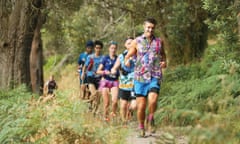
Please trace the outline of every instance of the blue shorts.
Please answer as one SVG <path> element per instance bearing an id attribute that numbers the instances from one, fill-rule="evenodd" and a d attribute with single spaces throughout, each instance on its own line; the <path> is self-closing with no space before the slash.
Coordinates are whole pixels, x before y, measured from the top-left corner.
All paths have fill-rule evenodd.
<path id="1" fill-rule="evenodd" d="M 148 83 L 140 82 L 136 80 L 134 80 L 134 90 L 136 97 L 143 97 L 141 96 L 147 97 L 147 96 L 149 92 L 153 92 L 159 94 L 160 88 L 160 80 L 155 78 L 152 78 L 150 82 Z"/>

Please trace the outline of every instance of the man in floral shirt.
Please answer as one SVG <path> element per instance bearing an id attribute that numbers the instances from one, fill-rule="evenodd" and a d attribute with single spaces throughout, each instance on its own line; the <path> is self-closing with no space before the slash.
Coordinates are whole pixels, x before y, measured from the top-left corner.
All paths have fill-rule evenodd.
<path id="1" fill-rule="evenodd" d="M 134 73 L 134 91 L 136 95 L 137 105 L 137 114 L 139 125 L 139 137 L 145 137 L 145 129 L 144 125 L 145 117 L 145 113 L 147 105 L 148 100 L 148 108 L 149 114 L 146 120 L 147 120 L 148 129 L 150 133 L 155 132 L 154 117 L 154 113 L 157 107 L 157 99 L 159 94 L 160 88 L 160 84 L 162 77 L 162 68 L 166 68 L 166 57 L 161 39 L 154 36 L 154 29 L 156 24 L 156 20 L 152 18 L 149 18 L 144 21 L 144 33 L 140 36 L 136 37 L 136 39 L 132 41 L 129 52 L 125 57 L 125 64 L 130 66 L 129 61 L 132 56 L 136 55 L 136 61 Z"/>

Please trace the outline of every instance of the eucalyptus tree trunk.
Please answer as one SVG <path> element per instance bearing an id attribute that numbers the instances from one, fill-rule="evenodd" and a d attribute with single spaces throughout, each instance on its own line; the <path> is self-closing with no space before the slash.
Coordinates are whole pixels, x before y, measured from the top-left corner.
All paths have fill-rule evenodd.
<path id="1" fill-rule="evenodd" d="M 31 84 L 32 90 L 34 93 L 41 94 L 43 93 L 43 84 L 44 86 L 43 77 L 43 51 L 42 44 L 41 33 L 40 31 L 45 18 L 45 15 L 41 14 L 40 10 L 38 14 L 39 16 L 38 20 L 37 18 L 37 23 L 36 27 L 34 31 L 34 33 L 31 50 L 30 57 L 30 68 L 31 80 Z"/>
<path id="2" fill-rule="evenodd" d="M 240 13 L 239 11 L 237 19 L 238 21 L 238 29 L 239 41 L 240 39 Z"/>
<path id="3" fill-rule="evenodd" d="M 38 12 L 36 4 L 41 4 L 40 0 L 11 0 L 13 1 L 5 0 L 0 0 L 0 89 L 4 89 L 13 88 L 21 84 L 25 84 L 30 87 L 31 83 L 30 70 L 30 55 L 34 33 L 36 26 L 36 21 L 38 18 Z"/>

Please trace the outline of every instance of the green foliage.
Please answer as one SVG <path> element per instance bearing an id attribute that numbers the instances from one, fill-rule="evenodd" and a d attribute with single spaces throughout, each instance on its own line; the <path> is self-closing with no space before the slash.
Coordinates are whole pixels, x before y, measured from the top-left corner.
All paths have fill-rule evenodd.
<path id="1" fill-rule="evenodd" d="M 71 49 L 71 45 L 68 44 L 64 34 L 65 34 L 65 29 L 66 29 L 65 25 L 65 21 L 69 20 L 70 18 L 69 16 L 73 14 L 74 12 L 79 10 L 83 2 L 82 0 L 72 0 L 68 1 L 62 0 L 60 1 L 54 0 L 50 1 L 47 1 L 45 5 L 46 5 L 46 7 L 43 11 L 47 16 L 47 20 L 43 27 L 42 32 L 43 43 L 46 55 L 47 54 L 55 53 L 56 52 L 60 54 L 65 54 L 67 50 Z"/>
<path id="2" fill-rule="evenodd" d="M 205 25 L 203 21 L 207 18 L 207 14 L 205 10 L 201 8 L 202 4 L 199 0 L 187 1 L 182 0 L 178 1 L 169 1 L 159 1 L 159 8 L 158 12 L 160 24 L 161 32 L 163 34 L 166 45 L 168 47 L 167 52 L 169 61 L 171 66 L 172 65 L 185 64 L 197 60 L 202 57 L 203 54 L 206 47 L 206 43 L 208 31 L 206 24 Z"/>
<path id="3" fill-rule="evenodd" d="M 34 119 L 31 119 L 27 116 L 29 111 L 28 107 L 28 103 L 24 100 L 29 99 L 30 99 L 31 96 L 29 92 L 27 92 L 27 88 L 24 86 L 22 86 L 18 88 L 11 91 L 1 91 L 0 94 L 1 99 L 0 100 L 0 118 L 1 120 L 0 125 L 1 129 L 0 134 L 0 143 L 6 143 L 19 142 L 17 143 L 23 142 L 25 138 L 26 138 L 30 135 L 36 132 L 39 126 L 38 123 L 34 123 L 38 120 Z M 39 115 L 34 116 L 37 118 Z"/>
<path id="4" fill-rule="evenodd" d="M 47 73 L 48 71 L 53 69 L 61 59 L 63 56 L 55 54 L 56 55 L 49 56 L 48 59 L 45 60 L 44 65 L 44 71 L 45 69 Z"/>
<path id="5" fill-rule="evenodd" d="M 208 18 L 204 23 L 208 24 L 209 29 L 217 33 L 217 38 L 218 36 L 219 43 L 221 43 L 222 48 L 224 51 L 224 55 L 226 59 L 237 58 L 238 58 L 239 52 L 238 47 L 239 49 L 239 33 L 237 29 L 238 27 L 238 23 L 237 16 L 240 9 L 240 3 L 239 1 L 231 0 L 227 1 L 209 0 L 202 0 L 203 4 L 203 8 L 208 11 L 210 16 Z"/>
<path id="6" fill-rule="evenodd" d="M 215 57 L 210 56 L 203 60 L 202 63 L 198 63 L 187 66 L 179 66 L 174 69 L 168 69 L 165 71 L 164 80 L 162 84 L 159 102 L 160 104 L 159 114 L 157 117 L 159 122 L 163 125 L 186 126 L 191 125 L 193 128 L 186 133 L 190 136 L 190 143 L 221 143 L 221 141 L 226 140 L 230 143 L 239 143 L 239 127 L 235 126 L 239 124 L 238 120 L 239 116 L 239 106 L 240 86 L 238 64 L 233 60 L 226 63 L 219 59 L 215 61 L 211 61 L 210 59 Z"/>
<path id="7" fill-rule="evenodd" d="M 0 91 L 0 118 L 1 120 L 0 125 L 1 129 L 0 134 L 0 143 L 87 143 L 94 143 L 98 144 L 105 143 L 123 143 L 123 136 L 126 131 L 120 128 L 113 127 L 108 124 L 103 124 L 101 120 L 94 118 L 91 113 L 87 112 L 87 107 L 86 103 L 83 103 L 78 100 L 70 100 L 68 95 L 73 95 L 73 90 L 61 91 L 57 91 L 56 95 L 56 99 L 53 99 L 44 103 L 32 97 L 30 93 L 28 93 L 25 87 L 21 87 L 11 91 Z"/>

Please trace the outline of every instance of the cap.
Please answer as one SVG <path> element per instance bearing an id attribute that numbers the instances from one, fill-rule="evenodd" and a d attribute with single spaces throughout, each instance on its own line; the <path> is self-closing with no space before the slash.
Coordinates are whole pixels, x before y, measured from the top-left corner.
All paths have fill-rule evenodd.
<path id="1" fill-rule="evenodd" d="M 93 41 L 89 40 L 88 40 L 86 44 L 86 47 L 94 47 L 94 45 Z"/>

